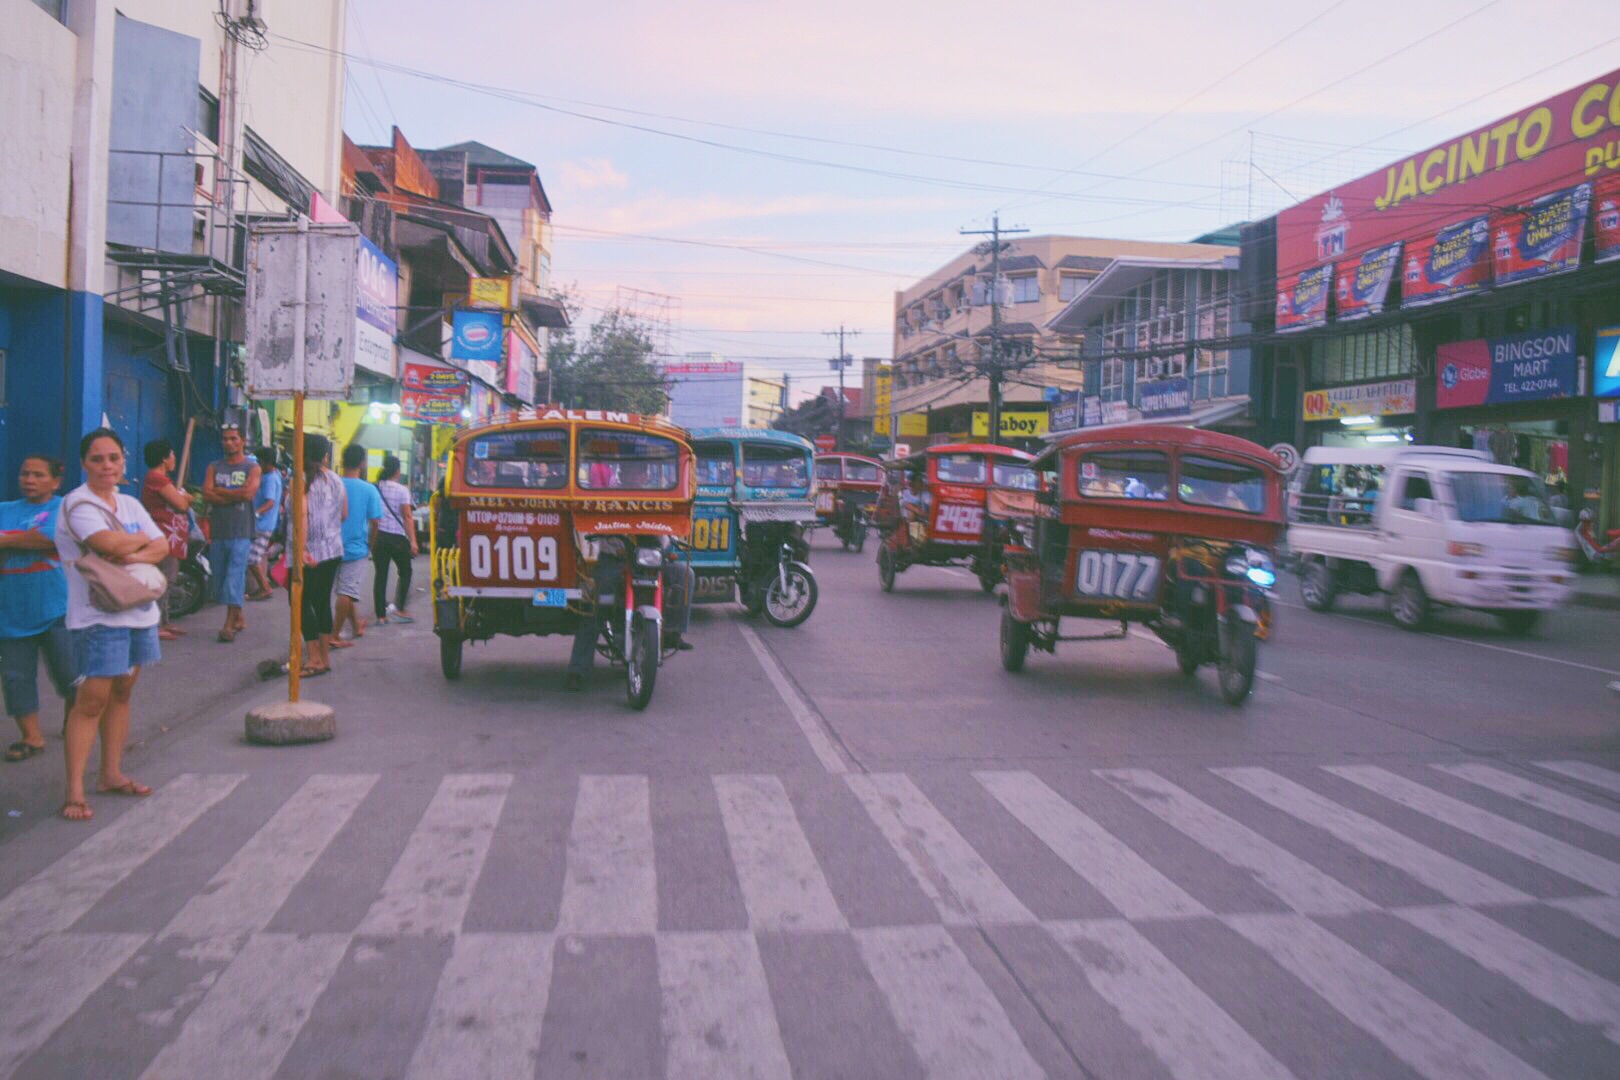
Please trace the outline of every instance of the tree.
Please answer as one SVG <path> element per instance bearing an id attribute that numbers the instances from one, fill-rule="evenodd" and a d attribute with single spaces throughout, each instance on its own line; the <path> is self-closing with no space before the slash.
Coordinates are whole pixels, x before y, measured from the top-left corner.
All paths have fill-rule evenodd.
<path id="1" fill-rule="evenodd" d="M 547 357 L 553 400 L 568 407 L 616 410 L 644 414 L 663 413 L 668 402 L 662 375 L 653 360 L 655 348 L 649 325 L 631 313 L 615 308 L 606 310 L 591 326 L 588 336 L 581 342 L 571 328 L 552 332 Z M 580 303 L 571 292 L 562 296 L 572 324 Z"/>

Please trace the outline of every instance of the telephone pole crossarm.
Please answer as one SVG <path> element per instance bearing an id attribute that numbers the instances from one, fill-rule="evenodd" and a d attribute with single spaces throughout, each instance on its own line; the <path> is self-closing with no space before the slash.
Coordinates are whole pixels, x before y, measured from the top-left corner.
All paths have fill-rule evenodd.
<path id="1" fill-rule="evenodd" d="M 999 223 L 999 213 L 992 216 L 992 228 L 988 230 L 959 230 L 961 235 L 988 235 L 992 267 L 992 278 L 990 291 L 991 309 L 990 341 L 988 363 L 980 365 L 988 371 L 988 435 L 990 443 L 999 444 L 1001 440 L 1002 390 L 1004 368 L 1001 352 L 1000 329 L 1001 276 L 1000 259 L 1003 246 L 1001 239 L 1003 235 L 1029 232 L 1026 228 L 1002 228 Z"/>

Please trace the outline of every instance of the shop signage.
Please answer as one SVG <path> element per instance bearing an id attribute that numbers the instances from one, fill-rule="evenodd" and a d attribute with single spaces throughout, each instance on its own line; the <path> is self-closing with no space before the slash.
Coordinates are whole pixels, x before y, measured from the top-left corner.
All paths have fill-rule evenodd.
<path id="1" fill-rule="evenodd" d="M 737 375 L 743 373 L 743 364 L 737 361 L 695 361 L 671 363 L 662 366 L 662 371 L 666 374 L 693 375 L 705 374 L 712 375 Z"/>
<path id="2" fill-rule="evenodd" d="M 1139 408 L 1143 419 L 1171 417 L 1187 415 L 1191 410 L 1191 385 L 1185 376 L 1151 381 L 1144 381 L 1137 384 Z"/>
<path id="3" fill-rule="evenodd" d="M 402 371 L 401 414 L 408 419 L 440 423 L 455 423 L 461 419 L 461 412 L 467 406 L 468 376 L 464 371 L 427 364 L 405 363 Z"/>
<path id="4" fill-rule="evenodd" d="M 1328 302 L 1333 280 L 1333 265 L 1330 263 L 1286 278 L 1278 293 L 1275 326 L 1279 332 L 1297 331 L 1324 325 L 1327 320 Z"/>
<path id="5" fill-rule="evenodd" d="M 451 357 L 459 359 L 498 363 L 503 357 L 504 332 L 502 315 L 498 312 L 463 310 L 455 310 L 452 317 Z"/>
<path id="6" fill-rule="evenodd" d="M 1599 328 L 1595 333 L 1594 361 L 1593 365 L 1594 379 L 1594 396 L 1601 398 L 1620 398 L 1620 326 Z"/>
<path id="7" fill-rule="evenodd" d="M 1488 284 L 1490 268 L 1488 253 L 1489 230 L 1487 217 L 1482 215 L 1443 228 L 1426 240 L 1408 243 L 1406 247 L 1402 302 L 1405 307 L 1421 306 L 1480 291 Z"/>
<path id="8" fill-rule="evenodd" d="M 873 427 L 874 434 L 892 436 L 894 432 L 891 418 L 893 370 L 891 365 L 880 365 L 874 374 Z"/>
<path id="9" fill-rule="evenodd" d="M 1366 252 L 1358 259 L 1338 264 L 1336 288 L 1336 320 L 1349 321 L 1381 314 L 1384 309 L 1390 286 L 1400 262 L 1402 244 L 1398 242 Z"/>
<path id="10" fill-rule="evenodd" d="M 468 307 L 480 309 L 509 310 L 515 308 L 515 277 L 474 277 L 469 280 L 468 295 Z"/>
<path id="11" fill-rule="evenodd" d="M 355 364 L 359 367 L 390 378 L 396 375 L 395 341 L 396 311 L 398 300 L 398 272 L 396 264 L 365 237 L 360 236 L 357 257 Z"/>
<path id="12" fill-rule="evenodd" d="M 1129 420 L 1129 404 L 1123 400 L 1102 402 L 1101 411 L 1101 424 L 1108 425 L 1124 423 Z"/>
<path id="13" fill-rule="evenodd" d="M 1416 388 L 1414 379 L 1406 378 L 1375 383 L 1308 391 L 1303 396 L 1304 419 L 1308 422 L 1338 419 L 1349 416 L 1378 416 L 1410 413 L 1416 411 Z"/>
<path id="14" fill-rule="evenodd" d="M 1054 432 L 1064 432 L 1076 430 L 1081 426 L 1082 412 L 1083 406 L 1077 401 L 1064 404 L 1056 404 L 1051 407 L 1049 415 L 1049 431 Z"/>
<path id="15" fill-rule="evenodd" d="M 1092 395 L 1085 398 L 1083 402 L 1082 423 L 1084 427 L 1094 427 L 1102 424 L 1102 405 L 1100 396 Z"/>
<path id="16" fill-rule="evenodd" d="M 1493 269 L 1496 285 L 1507 285 L 1576 269 L 1579 265 L 1592 191 L 1591 183 L 1584 183 L 1535 199 L 1525 206 L 1497 215 L 1493 220 Z"/>
<path id="17" fill-rule="evenodd" d="M 1047 412 L 1021 411 L 1003 411 L 1000 415 L 1000 437 L 1023 438 L 1038 437 L 1049 432 L 1049 418 Z M 975 411 L 972 415 L 971 431 L 973 436 L 983 438 L 989 435 L 989 412 Z"/>
<path id="18" fill-rule="evenodd" d="M 899 437 L 925 436 L 928 434 L 928 415 L 924 413 L 911 413 L 898 416 Z"/>
<path id="19" fill-rule="evenodd" d="M 1281 212 L 1277 222 L 1277 267 L 1282 278 L 1318 264 L 1402 240 L 1430 235 L 1453 220 L 1459 207 L 1507 207 L 1616 170 L 1620 154 L 1620 73 L 1618 69 L 1458 138 L 1418 153 Z"/>
<path id="20" fill-rule="evenodd" d="M 520 334 L 514 330 L 509 336 L 509 343 L 505 387 L 507 392 L 517 395 L 526 404 L 533 402 L 533 376 L 537 355 Z M 525 375 L 529 392 L 524 393 Z"/>
<path id="21" fill-rule="evenodd" d="M 1571 396 L 1576 391 L 1576 328 L 1566 327 L 1488 339 L 1479 339 L 1442 345 L 1437 350 L 1437 408 L 1450 408 Z"/>
<path id="22" fill-rule="evenodd" d="M 1620 259 L 1620 173 L 1600 178 L 1595 187 L 1597 209 L 1595 217 L 1595 259 L 1599 262 Z"/>

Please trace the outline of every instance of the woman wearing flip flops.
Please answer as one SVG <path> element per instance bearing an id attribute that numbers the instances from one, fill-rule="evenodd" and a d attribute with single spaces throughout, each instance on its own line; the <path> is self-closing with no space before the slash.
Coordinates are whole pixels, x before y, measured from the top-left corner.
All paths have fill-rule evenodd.
<path id="1" fill-rule="evenodd" d="M 103 427 L 84 436 L 79 449 L 86 482 L 65 497 L 55 533 L 57 550 L 67 571 L 68 597 L 66 624 L 71 633 L 77 673 L 76 696 L 64 729 L 68 781 L 61 816 L 74 821 L 88 821 L 93 815 L 84 787 L 84 775 L 98 731 L 102 744 L 96 793 L 144 798 L 152 789 L 126 776 L 120 767 L 128 733 L 132 693 L 142 668 L 160 660 L 159 611 L 156 599 L 110 611 L 92 602 L 90 581 L 79 561 L 92 553 L 154 589 L 153 596 L 161 594 L 162 575 L 156 568 L 169 554 L 168 542 L 140 501 L 117 490 L 125 475 L 126 451 L 117 433 Z"/>

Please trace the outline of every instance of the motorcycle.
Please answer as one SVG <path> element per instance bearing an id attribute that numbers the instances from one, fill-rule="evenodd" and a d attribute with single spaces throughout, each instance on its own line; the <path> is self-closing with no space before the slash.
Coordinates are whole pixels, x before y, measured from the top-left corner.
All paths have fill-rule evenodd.
<path id="1" fill-rule="evenodd" d="M 186 557 L 178 562 L 175 579 L 170 586 L 168 596 L 169 618 L 185 617 L 201 609 L 208 595 L 211 567 L 206 554 L 209 541 L 205 528 L 199 523 L 195 513 L 191 513 Z"/>
<path id="2" fill-rule="evenodd" d="M 817 604 L 819 592 L 814 574 L 808 565 L 809 547 L 802 524 L 787 522 L 752 522 L 748 526 L 742 552 L 739 586 L 744 607 L 752 615 L 764 614 L 772 624 L 785 628 L 798 626 L 808 619 Z"/>
<path id="3" fill-rule="evenodd" d="M 1607 530 L 1606 541 L 1599 542 L 1593 513 L 1589 508 L 1580 512 L 1578 524 L 1574 532 L 1583 565 L 1591 566 L 1607 566 L 1620 565 L 1620 529 Z"/>

